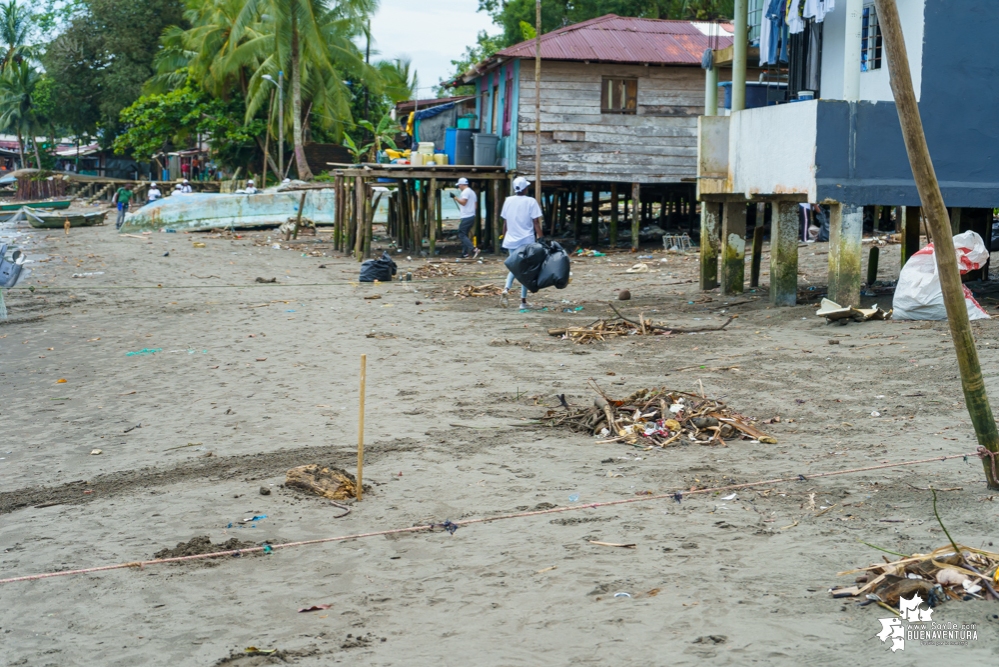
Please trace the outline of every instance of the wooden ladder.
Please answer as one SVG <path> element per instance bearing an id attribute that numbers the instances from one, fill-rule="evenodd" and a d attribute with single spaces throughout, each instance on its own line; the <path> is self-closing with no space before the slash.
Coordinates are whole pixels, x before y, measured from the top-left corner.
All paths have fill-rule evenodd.
<path id="1" fill-rule="evenodd" d="M 103 188 L 94 195 L 89 198 L 86 203 L 89 205 L 101 198 L 106 194 L 114 187 L 114 183 L 109 183 Z"/>

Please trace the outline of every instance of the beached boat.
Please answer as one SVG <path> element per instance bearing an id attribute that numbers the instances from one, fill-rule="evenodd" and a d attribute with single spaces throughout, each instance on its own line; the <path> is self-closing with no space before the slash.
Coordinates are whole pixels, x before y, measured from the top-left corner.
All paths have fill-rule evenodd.
<path id="1" fill-rule="evenodd" d="M 71 227 L 86 227 L 104 224 L 107 211 L 88 212 L 84 213 L 79 212 L 59 213 L 41 213 L 23 208 L 20 212 L 33 228 L 53 229 L 64 228 L 65 222 L 68 218 Z"/>
<path id="2" fill-rule="evenodd" d="M 297 216 L 303 194 L 302 190 L 281 192 L 263 192 L 251 195 L 202 193 L 172 195 L 135 209 L 126 215 L 120 233 L 131 233 L 169 229 L 177 231 L 191 231 L 226 228 L 244 228 L 278 226 Z M 332 189 L 306 190 L 302 217 L 318 225 L 328 225 L 334 222 L 334 193 Z"/>
<path id="3" fill-rule="evenodd" d="M 23 208 L 61 210 L 69 208 L 73 199 L 64 199 L 60 200 L 23 202 L 7 203 L 0 203 L 0 211 L 17 211 Z"/>

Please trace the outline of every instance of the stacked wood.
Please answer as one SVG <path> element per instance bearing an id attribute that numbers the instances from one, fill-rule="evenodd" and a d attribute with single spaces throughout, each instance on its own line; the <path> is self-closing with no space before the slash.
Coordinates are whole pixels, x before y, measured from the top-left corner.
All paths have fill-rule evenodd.
<path id="1" fill-rule="evenodd" d="M 66 197 L 68 181 L 60 177 L 33 177 L 17 178 L 17 190 L 16 199 L 24 201 Z"/>

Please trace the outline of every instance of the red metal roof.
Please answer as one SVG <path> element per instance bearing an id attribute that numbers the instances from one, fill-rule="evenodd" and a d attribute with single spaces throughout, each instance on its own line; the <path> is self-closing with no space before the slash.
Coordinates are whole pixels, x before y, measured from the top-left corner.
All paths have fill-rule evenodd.
<path id="1" fill-rule="evenodd" d="M 695 65 L 700 63 L 703 52 L 708 48 L 726 48 L 732 44 L 731 24 L 719 24 L 717 31 L 719 36 L 709 37 L 699 26 L 699 22 L 621 17 L 610 14 L 555 30 L 541 36 L 541 54 L 543 59 L 556 60 L 654 64 L 661 65 Z M 500 51 L 495 55 L 506 58 L 533 58 L 535 54 L 535 41 L 529 40 Z"/>

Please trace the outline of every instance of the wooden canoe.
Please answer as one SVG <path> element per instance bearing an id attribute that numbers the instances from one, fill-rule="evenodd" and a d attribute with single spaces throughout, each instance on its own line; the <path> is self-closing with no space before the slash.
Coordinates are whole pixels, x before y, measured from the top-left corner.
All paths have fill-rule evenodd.
<path id="1" fill-rule="evenodd" d="M 29 202 L 7 203 L 0 204 L 0 211 L 16 211 L 24 207 L 35 209 L 46 209 L 61 210 L 66 209 L 71 205 L 72 199 L 65 199 L 63 200 Z"/>
<path id="2" fill-rule="evenodd" d="M 26 217 L 30 225 L 35 228 L 52 229 L 64 228 L 65 220 L 69 219 L 71 227 L 86 227 L 104 224 L 107 212 L 103 211 L 83 213 L 66 213 L 62 214 L 52 213 L 36 213 L 32 211 L 27 213 Z"/>

